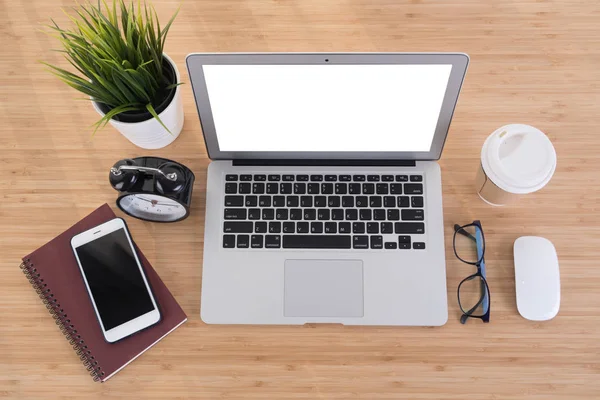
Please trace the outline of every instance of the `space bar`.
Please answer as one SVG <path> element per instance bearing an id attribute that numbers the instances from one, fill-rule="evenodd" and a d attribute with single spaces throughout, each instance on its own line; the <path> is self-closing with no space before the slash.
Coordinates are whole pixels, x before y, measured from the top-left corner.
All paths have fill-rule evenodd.
<path id="1" fill-rule="evenodd" d="M 347 235 L 283 235 L 283 248 L 312 249 L 351 249 L 351 236 Z"/>

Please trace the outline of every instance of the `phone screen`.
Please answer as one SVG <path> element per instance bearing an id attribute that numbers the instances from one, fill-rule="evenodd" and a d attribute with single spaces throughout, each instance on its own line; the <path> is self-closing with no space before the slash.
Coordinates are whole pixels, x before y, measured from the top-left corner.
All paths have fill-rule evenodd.
<path id="1" fill-rule="evenodd" d="M 120 229 L 78 247 L 76 251 L 100 316 L 101 323 L 106 331 L 154 310 L 154 306 L 126 235 L 124 229 Z"/>

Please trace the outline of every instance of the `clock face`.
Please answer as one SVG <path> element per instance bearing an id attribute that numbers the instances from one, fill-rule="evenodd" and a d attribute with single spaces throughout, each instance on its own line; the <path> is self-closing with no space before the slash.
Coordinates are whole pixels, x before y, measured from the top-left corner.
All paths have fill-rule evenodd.
<path id="1" fill-rule="evenodd" d="M 154 221 L 169 222 L 181 219 L 186 215 L 186 209 L 181 205 L 175 201 L 162 196 L 150 194 L 131 194 L 121 198 L 119 202 L 123 210 L 130 214 L 139 218 Z"/>

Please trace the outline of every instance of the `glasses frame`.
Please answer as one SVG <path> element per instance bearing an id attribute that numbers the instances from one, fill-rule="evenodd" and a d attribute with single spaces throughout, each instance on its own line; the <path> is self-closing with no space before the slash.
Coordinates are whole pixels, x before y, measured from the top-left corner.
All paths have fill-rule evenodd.
<path id="1" fill-rule="evenodd" d="M 485 260 L 485 238 L 483 229 L 479 220 L 476 220 L 469 224 L 461 226 L 454 224 L 453 248 L 455 256 L 463 263 L 475 266 L 478 270 L 473 274 L 468 276 L 461 281 L 457 289 L 457 296 L 460 309 L 463 314 L 459 320 L 464 325 L 469 318 L 481 319 L 485 323 L 489 323 L 490 319 L 491 299 L 490 292 L 486 277 Z M 460 299 L 460 291 L 461 287 L 464 283 L 477 278 L 483 283 L 481 286 L 481 296 L 477 304 L 468 310 L 463 309 Z M 479 259 L 475 262 L 466 261 L 458 255 L 456 248 L 456 234 L 460 234 L 469 238 L 476 243 L 478 255 Z M 464 229 L 470 227 L 474 227 L 478 228 L 480 235 L 474 236 Z M 483 303 L 484 309 L 483 315 L 473 315 L 474 311 Z"/>

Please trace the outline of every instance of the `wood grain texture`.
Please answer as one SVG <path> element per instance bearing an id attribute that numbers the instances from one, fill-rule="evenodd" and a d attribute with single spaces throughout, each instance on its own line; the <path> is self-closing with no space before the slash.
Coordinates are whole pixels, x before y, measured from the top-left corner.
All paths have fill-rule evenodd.
<path id="1" fill-rule="evenodd" d="M 15 399 L 117 398 L 290 399 L 592 399 L 600 397 L 600 189 L 597 184 L 600 167 L 598 121 L 600 97 L 600 5 L 597 1 L 471 0 L 428 1 L 371 0 L 237 1 L 217 0 L 185 1 L 165 47 L 188 82 L 184 59 L 190 51 L 462 51 L 471 55 L 471 63 L 442 159 L 450 320 L 442 328 L 377 328 L 330 326 L 280 327 L 207 326 L 199 319 L 199 306 L 207 157 L 189 83 L 182 87 L 186 119 L 183 133 L 171 146 L 159 151 L 144 151 L 133 146 L 110 127 L 90 139 L 90 125 L 98 118 L 89 104 L 43 69 L 38 58 L 61 64 L 60 53 L 49 52 L 58 42 L 37 30 L 53 16 L 60 25 L 68 22 L 59 8 L 74 5 L 71 0 L 0 1 L 0 88 L 0 397 Z M 107 182 L 108 169 L 118 158 L 153 155 L 176 159 L 192 168 L 197 177 L 191 218 L 169 226 L 128 219 L 133 236 L 189 316 L 189 322 L 105 384 L 94 384 L 19 270 L 19 259 L 106 201 L 113 204 L 116 195 Z M 491 208 L 478 199 L 473 184 L 480 148 L 486 136 L 499 126 L 514 122 L 530 123 L 546 132 L 556 147 L 559 167 L 548 187 L 508 208 Z M 512 242 L 523 234 L 546 236 L 556 244 L 561 263 L 562 301 L 559 317 L 547 323 L 528 322 L 519 316 L 515 304 Z M 492 293 L 492 322 L 460 324 L 455 292 L 458 282 L 471 271 L 453 257 L 451 247 L 452 223 L 467 223 L 478 217 L 486 229 L 488 277 Z M 166 20 L 178 6 L 176 0 L 153 0 L 161 19 Z"/>

